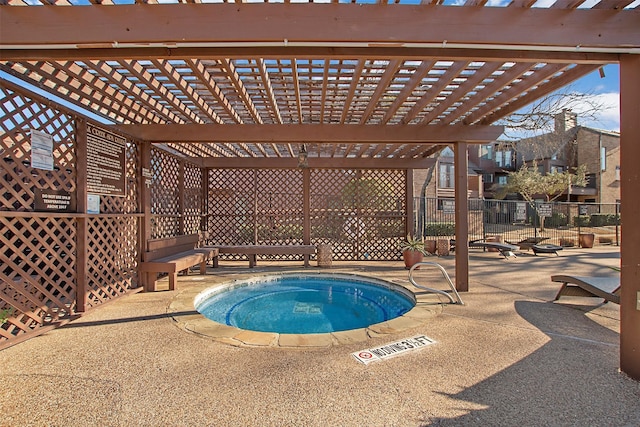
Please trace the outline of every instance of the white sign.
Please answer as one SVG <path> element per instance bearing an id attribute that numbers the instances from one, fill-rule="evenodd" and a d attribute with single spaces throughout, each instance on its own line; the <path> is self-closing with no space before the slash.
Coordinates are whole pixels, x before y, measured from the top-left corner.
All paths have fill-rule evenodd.
<path id="1" fill-rule="evenodd" d="M 424 335 L 420 335 L 381 346 L 352 353 L 352 356 L 358 361 L 366 365 L 367 364 L 376 361 L 384 360 L 407 352 L 421 349 L 435 343 L 436 341 Z"/>
<path id="2" fill-rule="evenodd" d="M 522 202 L 517 202 L 516 204 L 515 219 L 517 221 L 525 221 L 526 219 L 526 211 L 527 213 L 526 203 Z"/>
<path id="3" fill-rule="evenodd" d="M 552 205 L 550 204 L 539 204 L 538 207 L 538 212 L 541 218 L 542 217 L 551 217 L 552 215 Z"/>
<path id="4" fill-rule="evenodd" d="M 90 214 L 99 214 L 100 212 L 100 196 L 98 195 L 92 194 L 88 194 L 87 197 L 87 213 Z"/>
<path id="5" fill-rule="evenodd" d="M 54 169 L 53 164 L 53 136 L 37 130 L 32 129 L 30 130 L 31 136 L 31 167 L 34 168 L 50 171 Z"/>

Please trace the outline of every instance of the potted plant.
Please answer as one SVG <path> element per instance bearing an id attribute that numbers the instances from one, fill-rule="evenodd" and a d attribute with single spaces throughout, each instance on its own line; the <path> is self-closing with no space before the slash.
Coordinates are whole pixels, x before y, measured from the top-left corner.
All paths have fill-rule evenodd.
<path id="1" fill-rule="evenodd" d="M 417 263 L 422 261 L 424 256 L 426 256 L 425 245 L 423 238 L 418 239 L 407 234 L 407 239 L 401 245 L 401 249 L 403 254 L 403 258 L 406 268 L 409 269 Z"/>

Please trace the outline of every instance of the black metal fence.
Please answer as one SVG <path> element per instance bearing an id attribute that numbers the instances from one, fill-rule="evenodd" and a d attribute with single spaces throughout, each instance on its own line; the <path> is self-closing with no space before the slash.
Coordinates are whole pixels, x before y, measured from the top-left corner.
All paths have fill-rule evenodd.
<path id="1" fill-rule="evenodd" d="M 547 243 L 568 247 L 576 246 L 603 245 L 601 244 L 619 245 L 621 232 L 621 213 L 620 204 L 605 204 L 554 202 L 550 203 L 538 202 L 533 205 L 525 201 L 468 199 L 469 240 L 482 239 L 493 239 L 504 242 L 517 243 L 529 238 L 536 238 Z M 423 235 L 426 239 L 441 238 L 453 238 L 455 233 L 455 203 L 453 199 L 423 198 L 415 198 L 414 203 L 414 234 L 418 236 Z"/>

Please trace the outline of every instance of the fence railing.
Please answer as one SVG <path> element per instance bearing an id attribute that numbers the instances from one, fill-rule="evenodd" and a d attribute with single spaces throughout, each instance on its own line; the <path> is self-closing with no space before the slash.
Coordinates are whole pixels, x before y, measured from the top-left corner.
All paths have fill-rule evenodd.
<path id="1" fill-rule="evenodd" d="M 621 214 L 620 204 L 604 204 L 557 202 L 549 203 L 539 202 L 533 205 L 525 201 L 468 199 L 468 208 L 469 240 L 492 238 L 496 237 L 503 242 L 517 243 L 525 239 L 533 237 L 544 239 L 544 242 L 567 247 L 574 246 L 587 246 L 591 235 L 593 244 L 606 244 L 619 245 L 621 232 Z M 415 198 L 414 203 L 414 234 L 423 236 L 427 239 L 453 237 L 455 233 L 455 204 L 452 199 L 424 198 Z"/>

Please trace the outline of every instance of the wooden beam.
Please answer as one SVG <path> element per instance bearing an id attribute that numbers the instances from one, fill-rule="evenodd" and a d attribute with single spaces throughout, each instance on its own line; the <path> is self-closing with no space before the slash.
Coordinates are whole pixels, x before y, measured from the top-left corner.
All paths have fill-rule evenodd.
<path id="1" fill-rule="evenodd" d="M 444 47 L 397 47 L 375 45 L 367 47 L 267 46 L 229 47 L 145 47 L 133 48 L 107 47 L 78 49 L 74 48 L 51 49 L 47 48 L 25 48 L 5 49 L 0 43 L 0 60 L 9 61 L 24 61 L 47 60 L 53 61 L 72 60 L 110 60 L 193 59 L 227 61 L 235 59 L 260 58 L 283 59 L 294 57 L 303 57 L 311 60 L 316 59 L 352 60 L 356 58 L 366 58 L 370 60 L 389 60 L 393 59 L 438 61 L 436 60 L 457 61 L 469 60 L 490 62 L 497 61 L 514 61 L 536 63 L 556 63 L 595 64 L 618 63 L 619 53 L 575 51 L 529 50 L 513 47 L 507 49 L 487 48 L 482 46 L 462 48 Z"/>
<path id="2" fill-rule="evenodd" d="M 640 192 L 640 174 L 638 170 L 638 160 L 640 156 L 640 122 L 637 117 L 640 106 L 640 82 L 637 77 L 640 73 L 640 55 L 626 55 L 620 58 L 620 90 L 621 136 L 620 140 L 621 198 L 623 202 L 624 217 L 631 220 L 626 220 L 621 243 L 621 289 L 620 314 L 621 318 L 620 331 L 620 364 L 622 371 L 636 380 L 640 380 L 640 222 L 634 219 L 640 217 L 640 200 L 637 196 Z"/>
<path id="3" fill-rule="evenodd" d="M 465 292 L 469 290 L 469 259 L 468 236 L 469 227 L 468 220 L 468 152 L 466 143 L 458 143 L 454 145 L 454 169 L 455 179 L 454 183 L 455 193 L 455 236 L 456 240 L 455 253 L 455 286 L 458 291 Z"/>
<path id="4" fill-rule="evenodd" d="M 295 143 L 310 142 L 333 143 L 431 143 L 458 141 L 465 141 L 471 143 L 482 143 L 496 140 L 503 132 L 503 126 L 457 125 L 453 126 L 381 125 L 334 125 L 312 124 L 248 125 L 186 124 L 172 124 L 168 125 L 156 124 L 113 125 L 118 130 L 142 140 L 157 142 L 191 143 L 196 142 L 230 142 Z"/>
<path id="5" fill-rule="evenodd" d="M 436 5 L 404 5 L 397 7 L 361 4 L 257 4 L 225 3 L 220 4 L 194 4 L 128 5 L 54 8 L 44 7 L 5 7 L 0 9 L 0 39 L 2 48 L 25 47 L 66 47 L 93 48 L 123 46 L 152 46 L 227 45 L 231 47 L 243 44 L 255 45 L 257 41 L 285 46 L 318 43 L 326 46 L 347 44 L 407 46 L 440 43 L 465 45 L 471 43 L 495 45 L 525 46 L 572 47 L 579 48 L 617 46 L 624 48 L 640 45 L 638 21 L 640 10 L 603 10 L 587 9 L 567 10 L 513 7 L 503 8 L 452 7 Z"/>
<path id="6" fill-rule="evenodd" d="M 436 161 L 431 158 L 347 158 L 308 157 L 308 168 L 370 169 L 406 169 L 410 168 L 419 169 L 423 169 L 431 167 Z M 209 158 L 193 158 L 189 160 L 201 167 L 208 168 L 249 168 L 253 169 L 270 168 L 298 168 L 298 158 L 223 158 L 211 157 Z"/>

